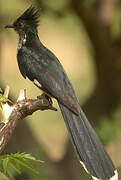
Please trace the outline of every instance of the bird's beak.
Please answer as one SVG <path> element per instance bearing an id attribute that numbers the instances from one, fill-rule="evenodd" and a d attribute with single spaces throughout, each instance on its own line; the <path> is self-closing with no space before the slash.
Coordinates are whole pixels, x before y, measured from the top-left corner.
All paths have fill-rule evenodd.
<path id="1" fill-rule="evenodd" d="M 14 28 L 14 27 L 13 23 L 12 25 L 6 25 L 5 28 Z"/>

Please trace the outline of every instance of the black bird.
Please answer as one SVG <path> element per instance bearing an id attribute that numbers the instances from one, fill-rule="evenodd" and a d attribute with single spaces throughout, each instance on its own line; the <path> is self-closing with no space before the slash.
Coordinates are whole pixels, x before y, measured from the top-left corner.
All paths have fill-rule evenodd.
<path id="1" fill-rule="evenodd" d="M 80 107 L 75 94 L 74 90 L 70 81 L 66 73 L 61 64 L 55 55 L 41 43 L 39 39 L 38 34 L 37 28 L 39 24 L 39 19 L 40 15 L 39 11 L 32 7 L 30 7 L 11 25 L 7 25 L 6 28 L 12 28 L 18 33 L 19 37 L 19 42 L 17 56 L 18 64 L 20 71 L 24 78 L 26 77 L 34 83 L 37 87 L 41 89 L 46 93 L 53 97 L 57 100 L 59 105 L 65 122 L 70 135 L 71 140 L 79 158 L 80 162 L 86 171 L 91 174 L 93 180 L 118 180 L 118 174 L 112 162 L 96 134 L 87 119 Z"/>

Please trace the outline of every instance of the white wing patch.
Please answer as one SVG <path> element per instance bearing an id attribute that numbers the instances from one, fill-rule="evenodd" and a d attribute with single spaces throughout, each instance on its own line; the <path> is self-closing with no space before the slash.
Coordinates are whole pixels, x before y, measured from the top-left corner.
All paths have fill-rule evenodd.
<path id="1" fill-rule="evenodd" d="M 36 86 L 40 88 L 42 88 L 42 86 L 35 78 L 34 81 L 33 81 Z"/>

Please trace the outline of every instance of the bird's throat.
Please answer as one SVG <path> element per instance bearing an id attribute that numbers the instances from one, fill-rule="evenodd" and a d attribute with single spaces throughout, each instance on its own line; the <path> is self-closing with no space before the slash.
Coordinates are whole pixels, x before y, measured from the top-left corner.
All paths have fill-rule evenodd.
<path id="1" fill-rule="evenodd" d="M 27 39 L 27 35 L 24 33 L 25 34 L 21 34 L 19 37 L 19 40 L 18 49 L 21 49 L 23 45 L 24 47 L 25 44 Z"/>

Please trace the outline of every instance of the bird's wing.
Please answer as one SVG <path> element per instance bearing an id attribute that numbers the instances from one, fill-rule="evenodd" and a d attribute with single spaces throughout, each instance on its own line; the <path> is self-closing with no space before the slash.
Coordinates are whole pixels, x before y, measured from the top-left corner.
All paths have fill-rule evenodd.
<path id="1" fill-rule="evenodd" d="M 45 51 L 39 51 L 39 53 L 33 52 L 24 47 L 23 49 L 19 50 L 18 55 L 18 62 L 20 70 L 23 76 L 26 77 L 26 76 L 32 81 L 36 80 L 37 81 L 38 81 L 44 90 L 52 96 L 54 97 L 61 103 L 77 114 L 81 113 L 80 112 L 80 107 L 78 103 L 72 86 L 61 64 L 54 54 L 46 48 Z M 21 64 L 23 65 L 21 69 Z"/>

